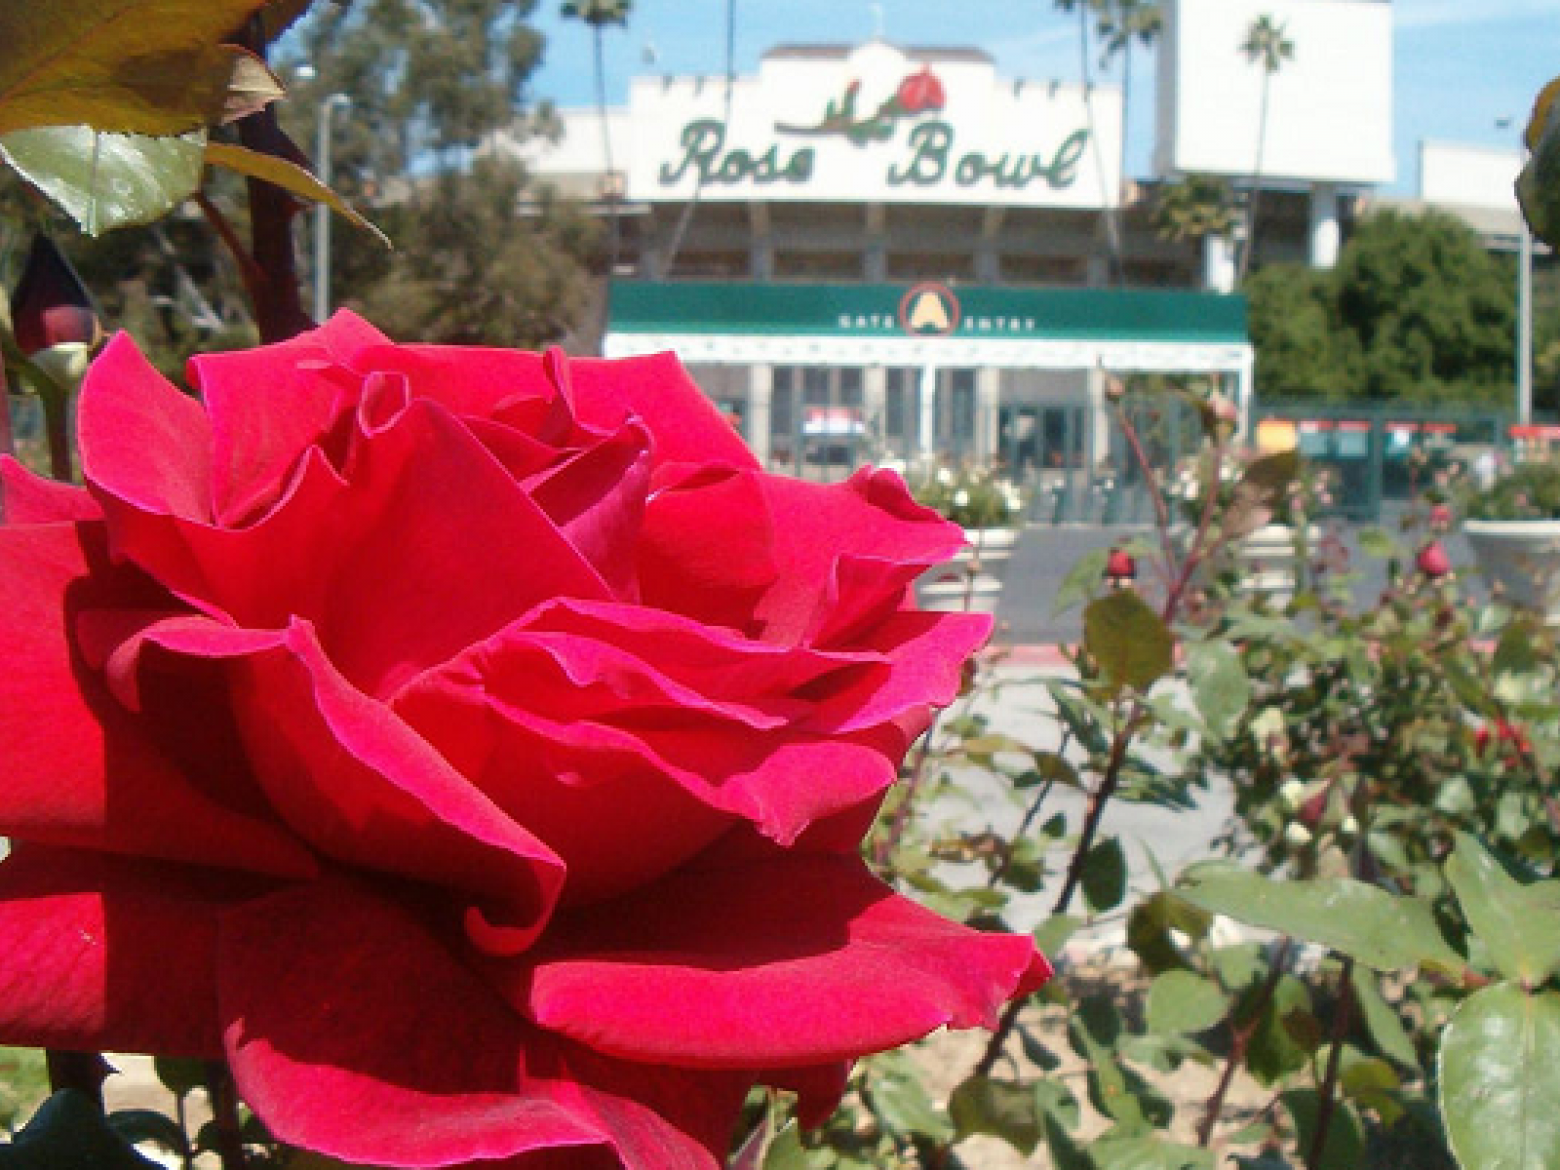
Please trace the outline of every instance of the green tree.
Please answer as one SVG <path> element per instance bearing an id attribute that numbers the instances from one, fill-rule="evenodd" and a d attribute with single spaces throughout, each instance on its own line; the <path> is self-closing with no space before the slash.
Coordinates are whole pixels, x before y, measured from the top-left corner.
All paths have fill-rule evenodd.
<path id="1" fill-rule="evenodd" d="M 1386 209 L 1363 220 L 1344 249 L 1335 273 L 1337 310 L 1341 326 L 1357 345 L 1361 356 L 1360 392 L 1371 397 L 1446 398 L 1508 402 L 1514 367 L 1514 286 L 1471 228 L 1449 214 L 1433 211 L 1413 216 Z"/>
<path id="2" fill-rule="evenodd" d="M 561 201 L 549 189 L 525 195 L 526 174 L 517 165 L 485 158 L 466 172 L 445 172 L 418 186 L 415 194 L 387 210 L 383 225 L 398 245 L 393 255 L 363 249 L 365 261 L 381 260 L 378 279 L 368 280 L 349 302 L 395 339 L 533 348 L 568 337 L 583 317 L 589 288 L 584 263 L 596 246 L 597 226 L 577 203 Z M 517 221 L 515 209 L 523 197 L 535 213 Z"/>
<path id="3" fill-rule="evenodd" d="M 1355 385 L 1355 372 L 1349 356 L 1356 351 L 1336 321 L 1334 283 L 1329 274 L 1298 265 L 1282 264 L 1266 266 L 1251 276 L 1243 288 L 1249 304 L 1249 330 L 1256 353 L 1255 382 L 1264 398 L 1282 398 L 1348 395 Z"/>
<path id="4" fill-rule="evenodd" d="M 1246 218 L 1246 241 L 1239 260 L 1237 279 L 1244 280 L 1256 243 L 1257 215 L 1264 169 L 1264 159 L 1269 123 L 1269 109 L 1271 81 L 1282 65 L 1294 56 L 1294 44 L 1286 35 L 1287 26 L 1276 22 L 1270 15 L 1261 15 L 1252 24 L 1240 49 L 1250 63 L 1262 68 L 1258 130 L 1251 189 Z"/>
<path id="5" fill-rule="evenodd" d="M 1228 235 L 1235 225 L 1237 214 L 1232 190 L 1227 179 L 1217 176 L 1195 173 L 1160 186 L 1153 213 L 1153 223 L 1157 234 L 1162 238 L 1177 242 L 1198 241 L 1209 235 Z"/>
<path id="6" fill-rule="evenodd" d="M 561 7 L 562 16 L 582 20 L 592 31 L 594 74 L 597 108 L 601 131 L 604 163 L 609 184 L 606 193 L 609 206 L 609 274 L 616 269 L 620 247 L 620 229 L 618 211 L 618 193 L 615 187 L 615 173 L 610 137 L 610 125 L 607 112 L 605 70 L 603 50 L 604 31 L 610 25 L 625 26 L 632 6 L 631 0 L 565 0 Z"/>
<path id="7" fill-rule="evenodd" d="M 314 144 L 317 114 L 329 94 L 344 93 L 353 101 L 347 118 L 336 118 L 333 134 L 334 186 L 367 205 L 396 246 L 390 253 L 362 233 L 338 232 L 333 239 L 333 284 L 340 302 L 359 308 L 394 336 L 431 341 L 536 344 L 562 339 L 576 327 L 588 298 L 586 259 L 595 237 L 579 210 L 535 185 L 517 162 L 502 162 L 477 149 L 496 130 L 518 140 L 548 131 L 554 119 L 550 106 L 527 107 L 527 83 L 540 59 L 542 39 L 525 18 L 535 9 L 533 0 L 362 0 L 349 7 L 321 4 L 299 28 L 283 69 L 300 78 L 284 115 L 296 141 Z"/>

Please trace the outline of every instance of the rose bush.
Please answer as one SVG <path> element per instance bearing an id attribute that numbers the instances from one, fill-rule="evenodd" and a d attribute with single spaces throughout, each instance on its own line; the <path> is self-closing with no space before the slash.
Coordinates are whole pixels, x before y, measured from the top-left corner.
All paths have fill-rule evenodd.
<path id="1" fill-rule="evenodd" d="M 0 869 L 0 1041 L 226 1058 L 243 1095 L 279 1139 L 350 1161 L 392 1165 L 711 1167 L 722 1162 L 745 1093 L 757 1082 L 794 1089 L 811 1120 L 833 1109 L 851 1059 L 948 1025 L 979 1025 L 1050 972 L 1028 938 L 973 933 L 901 899 L 863 868 L 857 846 L 910 741 L 958 690 L 961 664 L 989 633 L 986 616 L 916 612 L 909 585 L 956 550 L 961 533 L 912 501 L 896 476 L 868 471 L 829 487 L 768 476 L 671 357 L 610 362 L 487 350 L 396 345 L 345 313 L 289 343 L 193 361 L 194 399 L 160 378 L 125 337 L 114 340 L 88 373 L 78 415 L 85 488 L 60 486 L 5 463 L 0 578 L 6 669 L 0 685 L 0 829 L 13 843 Z"/>

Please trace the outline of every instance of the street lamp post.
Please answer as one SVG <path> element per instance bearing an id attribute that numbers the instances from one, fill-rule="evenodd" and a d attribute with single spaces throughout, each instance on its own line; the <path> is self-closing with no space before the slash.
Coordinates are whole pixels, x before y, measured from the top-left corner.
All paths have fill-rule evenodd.
<path id="1" fill-rule="evenodd" d="M 315 208 L 316 226 L 314 237 L 314 303 L 313 312 L 316 322 L 322 323 L 330 313 L 330 240 L 331 210 L 325 202 L 319 202 Z M 345 110 L 351 106 L 350 96 L 333 92 L 322 101 L 319 111 L 316 152 L 317 176 L 322 185 L 329 186 L 331 181 L 331 123 L 334 110 L 338 108 Z"/>
<path id="2" fill-rule="evenodd" d="M 1533 237 L 1524 217 L 1520 224 L 1518 304 L 1517 400 L 1518 422 L 1524 426 L 1531 423 L 1533 374 Z"/>

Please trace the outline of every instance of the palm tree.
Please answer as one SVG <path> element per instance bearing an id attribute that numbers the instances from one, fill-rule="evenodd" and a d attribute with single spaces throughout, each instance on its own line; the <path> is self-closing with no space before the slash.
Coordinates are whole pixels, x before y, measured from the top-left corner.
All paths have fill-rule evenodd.
<path id="1" fill-rule="evenodd" d="M 1233 197 L 1228 180 L 1218 176 L 1194 173 L 1160 187 L 1153 214 L 1153 222 L 1157 235 L 1172 242 L 1199 241 L 1209 236 L 1226 236 L 1235 227 L 1236 215 Z"/>
<path id="2" fill-rule="evenodd" d="M 1123 118 L 1120 171 L 1123 190 L 1126 186 L 1128 166 L 1128 120 L 1130 111 L 1132 48 L 1134 41 L 1146 48 L 1151 47 L 1163 28 L 1163 15 L 1157 0 L 1095 0 L 1103 3 L 1096 30 L 1102 41 L 1101 64 L 1105 65 L 1118 54 L 1122 56 L 1122 88 Z"/>
<path id="3" fill-rule="evenodd" d="M 618 192 L 615 185 L 616 177 L 612 154 L 609 121 L 607 113 L 605 71 L 603 55 L 603 32 L 608 25 L 626 25 L 633 0 L 565 0 L 560 9 L 562 17 L 580 19 L 592 29 L 593 38 L 595 84 L 598 115 L 600 123 L 606 176 L 608 185 L 605 193 L 609 204 L 610 238 L 608 275 L 616 271 L 619 253 Z"/>
<path id="4" fill-rule="evenodd" d="M 1101 181 L 1101 196 L 1107 200 L 1104 218 L 1114 277 L 1117 283 L 1124 283 L 1124 253 L 1117 201 L 1110 200 L 1109 193 L 1104 190 L 1104 162 L 1100 151 L 1093 101 L 1093 78 L 1089 20 L 1090 11 L 1099 14 L 1110 0 L 1053 0 L 1057 10 L 1068 13 L 1076 12 L 1079 20 L 1080 73 L 1084 92 L 1085 110 L 1092 153 L 1095 161 L 1096 172 Z"/>
<path id="5" fill-rule="evenodd" d="M 1278 23 L 1269 15 L 1262 15 L 1253 22 L 1240 49 L 1249 63 L 1260 65 L 1263 70 L 1259 114 L 1259 123 L 1251 190 L 1246 217 L 1246 241 L 1238 263 L 1237 280 L 1244 280 L 1255 246 L 1257 211 L 1261 187 L 1267 131 L 1271 80 L 1283 63 L 1294 57 L 1294 44 L 1286 35 L 1286 25 Z"/>

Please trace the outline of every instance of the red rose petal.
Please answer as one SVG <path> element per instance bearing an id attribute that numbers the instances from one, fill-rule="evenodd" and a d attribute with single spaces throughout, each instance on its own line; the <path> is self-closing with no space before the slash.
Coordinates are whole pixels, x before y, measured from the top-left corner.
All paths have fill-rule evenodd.
<path id="1" fill-rule="evenodd" d="M 655 355 L 614 360 L 574 358 L 566 364 L 580 421 L 614 431 L 628 416 L 642 419 L 655 439 L 657 464 L 683 462 L 757 468 L 757 461 L 738 433 L 692 380 L 680 362 L 670 352 Z"/>
<path id="2" fill-rule="evenodd" d="M 559 916 L 540 945 L 519 962 L 509 991 L 535 1021 L 603 1052 L 633 1060 L 712 1068 L 815 1066 L 897 1046 L 947 1024 L 957 1027 L 992 1026 L 1003 1002 L 1038 985 L 1050 971 L 1027 937 L 978 933 L 938 917 L 894 893 L 853 858 L 782 855 L 770 863 L 731 869 L 683 871 L 624 898 Z"/>
<path id="3" fill-rule="evenodd" d="M 264 888 L 217 870 L 181 867 L 24 844 L 0 864 L 0 1033 L 10 1043 L 93 1051 L 106 1049 L 216 1058 L 221 1052 L 221 1031 L 216 999 L 216 919 L 221 909 L 262 893 Z"/>
<path id="4" fill-rule="evenodd" d="M 898 604 L 907 585 L 924 569 L 952 557 L 964 542 L 960 529 L 913 503 L 898 477 L 865 469 L 841 484 L 823 485 L 771 476 L 762 479 L 774 533 L 778 578 L 756 610 L 767 640 L 789 642 L 817 639 L 821 630 L 836 635 L 866 613 L 881 613 L 886 603 Z M 849 581 L 837 573 L 842 550 L 850 550 L 851 559 L 898 567 L 895 571 Z M 841 586 L 856 586 L 842 595 Z"/>
<path id="5" fill-rule="evenodd" d="M 229 777 L 183 771 L 157 738 L 159 727 L 123 708 L 73 651 L 78 613 L 146 608 L 168 599 L 133 568 L 109 565 L 100 524 L 0 528 L 0 631 L 9 661 L 20 667 L 0 673 L 0 833 L 42 842 L 295 875 L 313 873 L 313 857 L 280 826 L 241 807 L 223 788 Z M 220 713 L 201 709 L 221 696 L 189 694 L 183 716 L 199 726 L 217 719 Z"/>
<path id="6" fill-rule="evenodd" d="M 86 489 L 37 476 L 10 456 L 0 456 L 0 517 L 6 525 L 21 525 L 101 519 L 101 510 Z"/>
<path id="7" fill-rule="evenodd" d="M 169 383 L 141 354 L 127 334 L 116 334 L 89 368 L 80 393 L 78 428 L 84 479 L 101 495 L 140 511 L 204 522 L 211 518 L 211 435 L 207 417 L 199 404 Z"/>
<path id="8" fill-rule="evenodd" d="M 545 925 L 564 881 L 564 868 L 556 854 L 498 808 L 385 705 L 353 688 L 328 662 L 307 626 L 295 626 L 281 638 L 277 650 L 253 654 L 252 635 L 235 632 L 235 705 L 257 779 L 286 823 L 319 851 L 344 862 L 461 890 L 476 899 L 479 912 L 508 933 L 506 945 L 522 949 Z M 163 638 L 169 648 L 196 654 L 220 654 L 220 629 L 212 625 L 195 642 L 183 641 L 172 631 Z"/>
<path id="9" fill-rule="evenodd" d="M 223 919 L 220 999 L 235 1076 L 246 1099 L 279 1138 L 335 1157 L 390 1166 L 456 1165 L 471 1161 L 526 1170 L 625 1166 L 631 1170 L 716 1170 L 751 1075 L 701 1075 L 675 1069 L 626 1067 L 546 1035 L 518 1017 L 415 916 L 354 882 L 325 882 L 287 891 Z"/>

